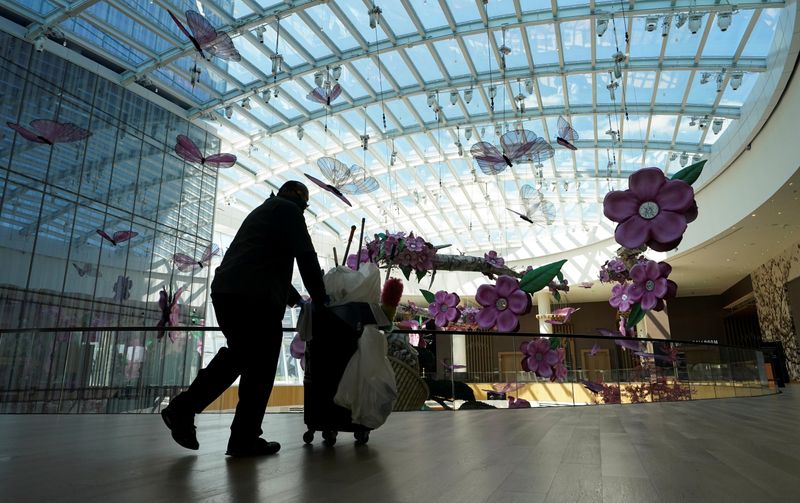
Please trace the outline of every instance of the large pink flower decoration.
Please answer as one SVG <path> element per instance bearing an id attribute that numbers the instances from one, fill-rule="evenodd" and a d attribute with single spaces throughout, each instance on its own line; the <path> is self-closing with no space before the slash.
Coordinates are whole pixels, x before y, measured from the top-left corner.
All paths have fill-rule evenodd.
<path id="1" fill-rule="evenodd" d="M 668 286 L 667 279 L 663 277 L 661 269 L 655 261 L 650 260 L 644 263 L 638 263 L 631 268 L 630 274 L 634 284 L 630 286 L 629 292 L 631 297 L 640 303 L 642 309 L 647 310 L 654 309 L 657 305 L 658 301 L 663 299 L 668 293 Z"/>
<path id="2" fill-rule="evenodd" d="M 485 262 L 494 267 L 498 267 L 499 268 L 504 266 L 505 262 L 503 258 L 499 256 L 495 250 L 492 250 L 484 254 Z"/>
<path id="3" fill-rule="evenodd" d="M 680 243 L 688 223 L 693 221 L 697 216 L 697 208 L 692 187 L 682 180 L 669 180 L 659 168 L 652 167 L 638 170 L 629 177 L 629 189 L 622 191 L 612 191 L 605 195 L 603 204 L 605 217 L 618 223 L 615 233 L 615 240 L 625 248 L 634 249 L 644 244 L 656 251 L 665 251 L 673 249 Z"/>
<path id="4" fill-rule="evenodd" d="M 449 293 L 443 290 L 439 290 L 434 296 L 434 302 L 430 304 L 428 308 L 430 316 L 434 319 L 436 326 L 442 328 L 446 327 L 450 322 L 454 322 L 461 316 L 461 312 L 457 307 L 460 302 L 460 297 L 455 293 Z"/>
<path id="5" fill-rule="evenodd" d="M 479 327 L 486 330 L 496 326 L 499 331 L 506 332 L 513 332 L 519 330 L 519 317 L 529 312 L 531 308 L 531 300 L 529 294 L 520 289 L 518 280 L 506 275 L 500 275 L 494 286 L 485 284 L 479 287 L 476 294 L 476 301 L 483 307 L 476 318 Z"/>
<path id="6" fill-rule="evenodd" d="M 541 377 L 548 378 L 553 375 L 553 367 L 559 363 L 559 355 L 551 349 L 549 340 L 544 338 L 539 338 L 523 344 L 520 349 L 528 357 L 524 357 L 521 364 L 523 371 L 534 372 Z"/>
<path id="7" fill-rule="evenodd" d="M 612 293 L 609 302 L 611 306 L 616 308 L 619 311 L 629 311 L 636 300 L 632 295 L 630 291 L 632 285 L 626 283 L 622 284 L 615 284 L 612 288 Z"/>

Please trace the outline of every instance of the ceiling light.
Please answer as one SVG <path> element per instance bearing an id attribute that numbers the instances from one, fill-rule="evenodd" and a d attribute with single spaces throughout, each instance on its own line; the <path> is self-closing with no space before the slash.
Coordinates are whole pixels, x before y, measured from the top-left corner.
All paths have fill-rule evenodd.
<path id="1" fill-rule="evenodd" d="M 731 24 L 732 20 L 732 16 L 731 12 L 723 12 L 718 14 L 717 18 L 717 22 L 719 29 L 723 32 L 727 31 Z"/>
<path id="2" fill-rule="evenodd" d="M 435 92 L 432 91 L 428 93 L 427 98 L 427 106 L 432 107 L 436 101 L 436 96 Z"/>
<path id="3" fill-rule="evenodd" d="M 703 130 L 708 126 L 709 120 L 707 117 L 703 117 L 705 118 L 700 118 L 699 121 L 698 128 L 701 130 Z"/>
<path id="4" fill-rule="evenodd" d="M 360 136 L 362 144 L 362 148 L 366 151 L 368 149 L 369 141 L 370 136 L 367 134 Z"/>
<path id="5" fill-rule="evenodd" d="M 717 93 L 721 93 L 724 89 L 724 69 L 723 72 L 717 75 L 716 80 L 716 87 Z"/>
<path id="6" fill-rule="evenodd" d="M 394 166 L 396 162 L 397 158 L 397 153 L 396 151 L 392 151 L 390 158 L 390 166 Z"/>
<path id="7" fill-rule="evenodd" d="M 680 13 L 680 14 L 675 15 L 675 24 L 676 28 L 680 28 L 685 24 L 689 17 L 688 14 L 684 13 Z"/>
<path id="8" fill-rule="evenodd" d="M 598 17 L 596 21 L 596 28 L 597 36 L 601 38 L 606 31 L 608 27 L 608 19 L 604 17 Z"/>
<path id="9" fill-rule="evenodd" d="M 717 118 L 713 120 L 712 125 L 712 130 L 714 134 L 719 134 L 722 128 L 724 122 L 722 118 Z"/>
<path id="10" fill-rule="evenodd" d="M 260 26 L 255 28 L 256 35 L 258 39 L 258 42 L 262 44 L 264 43 L 264 33 L 266 29 L 264 26 Z"/>
<path id="11" fill-rule="evenodd" d="M 697 125 L 697 118 L 695 117 L 690 117 L 690 119 L 689 126 L 693 127 Z"/>
<path id="12" fill-rule="evenodd" d="M 741 86 L 743 78 L 743 72 L 737 71 L 736 72 L 732 72 L 730 80 L 730 85 L 732 90 L 736 91 Z"/>
<path id="13" fill-rule="evenodd" d="M 282 68 L 283 56 L 277 53 L 269 57 L 271 58 L 272 64 L 272 75 L 276 75 L 280 72 Z"/>
<path id="14" fill-rule="evenodd" d="M 511 52 L 511 48 L 510 48 L 504 44 L 499 47 L 499 52 L 504 56 L 506 56 L 510 54 Z"/>
<path id="15" fill-rule="evenodd" d="M 701 161 L 701 156 L 699 155 L 694 155 L 692 158 L 692 163 L 695 164 Z"/>
<path id="16" fill-rule="evenodd" d="M 318 71 L 314 73 L 314 82 L 316 87 L 322 87 L 322 85 L 324 81 L 324 77 L 323 72 L 319 71 Z"/>
<path id="17" fill-rule="evenodd" d="M 672 153 L 671 153 L 669 158 L 671 162 L 677 159 L 678 155 L 678 154 L 674 152 Z"/>
<path id="18" fill-rule="evenodd" d="M 619 85 L 617 81 L 612 81 L 611 83 L 606 86 L 610 94 L 610 97 L 611 101 L 615 101 L 615 91 L 618 87 Z"/>
<path id="19" fill-rule="evenodd" d="M 46 39 L 43 35 L 39 35 L 34 41 L 34 47 L 36 52 L 43 52 L 44 50 Z"/>
<path id="20" fill-rule="evenodd" d="M 296 132 L 298 141 L 299 140 L 302 140 L 304 135 L 304 130 L 302 126 L 298 126 L 297 133 Z"/>
<path id="21" fill-rule="evenodd" d="M 271 95 L 270 91 L 268 88 L 262 91 L 262 99 L 267 103 L 269 102 Z"/>
<path id="22" fill-rule="evenodd" d="M 700 84 L 705 84 L 709 82 L 711 75 L 711 73 L 707 72 L 703 72 L 701 75 Z"/>
<path id="23" fill-rule="evenodd" d="M 497 88 L 494 86 L 490 86 L 488 90 L 490 98 L 495 98 L 497 93 Z"/>
<path id="24" fill-rule="evenodd" d="M 618 51 L 613 55 L 614 65 L 614 77 L 618 79 L 622 77 L 622 63 L 625 62 L 625 56 L 622 52 Z"/>
<path id="25" fill-rule="evenodd" d="M 703 14 L 689 14 L 688 26 L 689 30 L 692 34 L 696 34 L 700 29 L 702 25 Z"/>
<path id="26" fill-rule="evenodd" d="M 669 33 L 670 28 L 671 18 L 667 16 L 663 18 L 662 23 L 662 37 L 667 37 Z"/>
<path id="27" fill-rule="evenodd" d="M 495 125 L 495 129 L 494 131 L 496 136 L 498 136 L 498 137 L 502 135 L 502 128 L 500 124 L 499 123 Z"/>
<path id="28" fill-rule="evenodd" d="M 458 154 L 459 156 L 463 156 L 463 147 L 460 141 L 457 141 L 456 144 L 458 150 Z"/>
<path id="29" fill-rule="evenodd" d="M 225 114 L 226 118 L 231 119 L 233 114 L 233 110 L 231 106 L 229 105 L 225 107 Z"/>
<path id="30" fill-rule="evenodd" d="M 332 71 L 332 76 L 334 80 L 338 81 L 340 78 L 342 74 L 342 70 L 341 66 L 335 66 Z"/>
<path id="31" fill-rule="evenodd" d="M 681 166 L 681 167 L 685 167 L 688 162 L 689 157 L 687 153 L 685 152 L 684 152 L 680 155 L 679 162 Z"/>
<path id="32" fill-rule="evenodd" d="M 525 113 L 525 100 L 524 96 L 520 93 L 515 98 L 516 102 L 517 100 L 518 108 L 520 113 L 523 114 Z"/>
<path id="33" fill-rule="evenodd" d="M 467 140 L 470 140 L 472 135 L 472 129 L 471 127 L 467 127 L 464 132 L 466 141 Z"/>
<path id="34" fill-rule="evenodd" d="M 368 11 L 369 19 L 369 25 L 371 29 L 375 29 L 379 23 L 379 16 L 383 11 L 377 6 L 373 6 L 373 8 Z"/>
<path id="35" fill-rule="evenodd" d="M 471 101 L 473 96 L 473 90 L 470 86 L 470 88 L 464 90 L 464 100 L 468 105 Z"/>
<path id="36" fill-rule="evenodd" d="M 456 91 L 451 91 L 450 96 L 450 101 L 451 105 L 455 105 L 457 103 L 458 99 L 458 92 Z"/>
<path id="37" fill-rule="evenodd" d="M 250 99 L 251 98 L 247 97 L 243 99 L 241 103 L 241 107 L 246 110 L 251 110 Z"/>
<path id="38" fill-rule="evenodd" d="M 646 19 L 645 23 L 645 27 L 647 32 L 652 32 L 656 29 L 658 22 L 658 17 L 654 16 L 647 16 Z"/>
<path id="39" fill-rule="evenodd" d="M 273 97 L 276 98 L 279 96 L 279 88 L 280 87 L 276 86 L 273 91 Z"/>
<path id="40" fill-rule="evenodd" d="M 534 88 L 532 79 L 527 79 L 525 82 L 525 88 L 528 95 L 532 95 L 534 91 Z"/>

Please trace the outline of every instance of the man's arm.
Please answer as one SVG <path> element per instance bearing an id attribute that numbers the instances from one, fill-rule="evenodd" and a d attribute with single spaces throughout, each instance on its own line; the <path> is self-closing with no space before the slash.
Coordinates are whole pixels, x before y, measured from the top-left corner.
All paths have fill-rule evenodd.
<path id="1" fill-rule="evenodd" d="M 287 305 L 291 307 L 297 306 L 302 300 L 302 296 L 296 290 L 293 285 L 290 285 L 290 288 L 287 300 Z"/>

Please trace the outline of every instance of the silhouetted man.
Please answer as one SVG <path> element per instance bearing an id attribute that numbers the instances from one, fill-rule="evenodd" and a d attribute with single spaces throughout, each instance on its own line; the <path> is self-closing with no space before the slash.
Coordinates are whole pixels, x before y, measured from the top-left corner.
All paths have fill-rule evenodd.
<path id="1" fill-rule="evenodd" d="M 233 456 L 258 456 L 277 453 L 281 444 L 263 439 L 261 425 L 274 380 L 283 336 L 282 323 L 286 306 L 301 303 L 301 297 L 291 284 L 295 258 L 303 281 L 314 303 L 324 303 L 326 296 L 320 266 L 305 223 L 303 212 L 308 206 L 309 193 L 305 184 L 291 180 L 282 186 L 277 195 L 268 199 L 245 218 L 216 272 L 211 287 L 211 296 L 218 323 L 227 341 L 227 347 L 221 348 L 206 368 L 200 371 L 188 390 L 173 399 L 162 415 L 176 442 L 187 449 L 199 449 L 193 415 L 201 412 L 240 377 L 239 396 L 226 454 Z"/>

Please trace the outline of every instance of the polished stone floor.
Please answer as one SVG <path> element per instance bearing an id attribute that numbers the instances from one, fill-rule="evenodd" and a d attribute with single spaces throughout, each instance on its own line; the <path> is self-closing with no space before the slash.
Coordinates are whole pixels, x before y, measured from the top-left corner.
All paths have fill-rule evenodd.
<path id="1" fill-rule="evenodd" d="M 284 444 L 279 455 L 260 459 L 231 459 L 224 456 L 231 414 L 204 414 L 197 419 L 201 450 L 187 451 L 174 444 L 158 415 L 0 415 L 0 502 L 184 502 L 195 501 L 276 502 L 571 502 L 575 501 L 640 502 L 800 502 L 800 384 L 779 395 L 676 403 L 528 409 L 394 413 L 383 427 L 373 432 L 367 446 L 355 446 L 350 435 L 341 434 L 335 447 L 324 447 L 318 437 L 312 446 L 305 446 L 300 438 L 305 430 L 301 414 L 268 414 L 264 426 L 267 436 Z"/>

